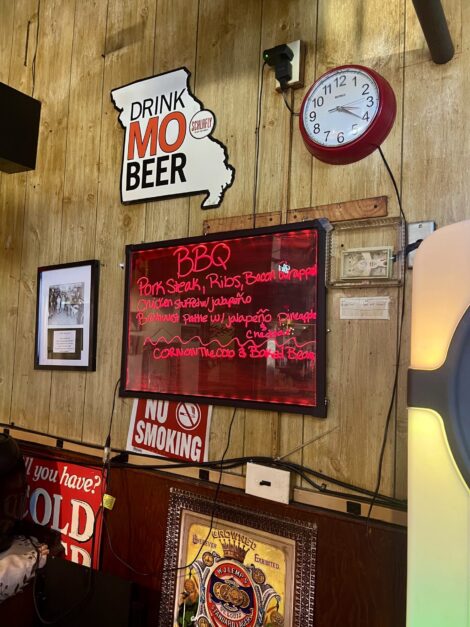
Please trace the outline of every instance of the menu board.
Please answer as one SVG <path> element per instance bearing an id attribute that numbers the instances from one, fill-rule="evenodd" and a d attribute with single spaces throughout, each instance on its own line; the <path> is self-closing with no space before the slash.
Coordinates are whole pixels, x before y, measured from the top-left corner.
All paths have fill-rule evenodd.
<path id="1" fill-rule="evenodd" d="M 126 246 L 126 296 L 124 321 L 121 385 L 120 396 L 164 398 L 278 410 L 325 416 L 325 287 L 324 283 L 325 233 L 318 220 L 304 223 L 147 244 Z"/>

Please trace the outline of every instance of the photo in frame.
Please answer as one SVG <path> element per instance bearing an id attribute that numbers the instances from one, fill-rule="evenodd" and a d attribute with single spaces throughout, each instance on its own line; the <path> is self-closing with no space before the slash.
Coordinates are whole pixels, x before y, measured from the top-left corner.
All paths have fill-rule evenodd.
<path id="1" fill-rule="evenodd" d="M 36 334 L 35 347 L 35 369 L 96 370 L 96 348 L 99 275 L 99 260 L 89 260 L 38 268 L 37 285 Z"/>
<path id="2" fill-rule="evenodd" d="M 305 521 L 288 520 L 219 502 L 212 521 L 214 501 L 177 489 L 171 489 L 168 515 L 159 627 L 179 626 L 216 627 L 231 625 L 235 627 L 266 627 L 299 625 L 313 627 L 314 621 L 316 539 L 316 525 Z"/>

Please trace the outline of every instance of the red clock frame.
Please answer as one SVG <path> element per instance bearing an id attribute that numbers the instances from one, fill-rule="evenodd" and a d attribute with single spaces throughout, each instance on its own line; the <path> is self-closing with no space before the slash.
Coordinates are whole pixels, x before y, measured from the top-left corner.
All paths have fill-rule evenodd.
<path id="1" fill-rule="evenodd" d="M 316 80 L 303 99 L 299 119 L 300 130 L 304 143 L 311 154 L 323 162 L 335 165 L 344 165 L 356 162 L 371 154 L 386 139 L 392 128 L 395 120 L 397 107 L 394 91 L 386 79 L 372 69 L 359 65 L 342 65 L 329 70 Z M 303 114 L 310 95 L 319 82 L 323 80 L 328 74 L 334 74 L 349 69 L 359 70 L 369 75 L 377 85 L 379 96 L 379 106 L 375 117 L 365 132 L 355 140 L 345 145 L 335 146 L 324 146 L 314 142 L 303 125 Z"/>

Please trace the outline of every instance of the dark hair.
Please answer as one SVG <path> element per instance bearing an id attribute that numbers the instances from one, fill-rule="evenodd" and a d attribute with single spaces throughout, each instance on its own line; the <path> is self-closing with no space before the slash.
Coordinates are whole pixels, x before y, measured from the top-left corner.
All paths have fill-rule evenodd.
<path id="1" fill-rule="evenodd" d="M 18 444 L 12 437 L 7 434 L 0 434 L 0 479 L 14 469 L 20 460 L 22 460 L 22 456 Z"/>
<path id="2" fill-rule="evenodd" d="M 20 520 L 23 513 L 27 489 L 25 463 L 17 442 L 11 436 L 4 434 L 0 434 L 0 552 L 8 549 L 11 544 L 13 537 L 13 529 L 16 523 Z"/>

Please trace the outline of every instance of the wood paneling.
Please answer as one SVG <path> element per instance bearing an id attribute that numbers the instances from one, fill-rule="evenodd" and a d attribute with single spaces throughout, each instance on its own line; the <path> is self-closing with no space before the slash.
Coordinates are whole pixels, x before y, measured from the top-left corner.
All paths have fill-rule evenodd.
<path id="1" fill-rule="evenodd" d="M 330 222 L 381 217 L 387 216 L 388 212 L 387 205 L 387 197 L 383 196 L 382 197 L 370 198 L 311 207 L 294 209 L 287 211 L 287 221 L 290 222 L 327 218 Z"/>
<path id="2" fill-rule="evenodd" d="M 401 191 L 408 220 L 435 219 L 439 226 L 467 217 L 470 189 L 465 172 L 470 153 L 470 118 L 467 110 L 470 10 L 464 0 L 443 0 L 457 56 L 444 67 L 432 64 L 410 1 L 348 0 L 175 0 L 15 0 L 0 0 L 0 79 L 43 101 L 37 168 L 28 174 L 0 175 L 0 347 L 0 420 L 102 445 L 109 427 L 114 388 L 120 369 L 124 274 L 120 267 L 126 244 L 202 234 L 205 220 L 216 230 L 228 224 L 251 226 L 254 214 L 269 213 L 286 223 L 288 211 L 387 195 L 389 216 L 398 216 L 398 205 L 390 179 L 378 152 L 357 164 L 335 167 L 315 161 L 304 147 L 298 128 L 298 117 L 291 115 L 274 87 L 273 71 L 265 66 L 260 112 L 259 155 L 256 163 L 256 128 L 263 48 L 299 39 L 306 43 L 305 87 L 287 95 L 296 113 L 311 82 L 328 68 L 345 63 L 363 63 L 381 72 L 392 84 L 398 99 L 397 121 L 383 149 Z M 328 379 L 329 415 L 326 421 L 296 415 L 238 409 L 228 455 L 285 455 L 308 442 L 288 458 L 369 488 L 375 487 L 378 459 L 397 357 L 400 288 L 330 290 L 328 298 Z M 216 137 L 226 144 L 236 178 L 218 210 L 201 211 L 201 196 L 123 206 L 120 201 L 119 186 L 123 133 L 110 98 L 111 88 L 184 65 L 190 70 L 192 91 L 217 117 Z M 33 364 L 37 266 L 96 257 L 101 260 L 97 371 L 88 373 L 34 371 Z M 402 353 L 398 405 L 394 412 L 385 457 L 382 490 L 402 496 L 406 495 L 406 419 L 405 396 L 409 325 L 407 312 Z M 340 321 L 338 307 L 340 296 L 390 295 L 391 321 Z M 215 408 L 211 434 L 211 457 L 217 459 L 224 452 L 232 408 Z M 124 447 L 132 400 L 117 398 L 113 417 L 113 444 Z"/>
<path id="3" fill-rule="evenodd" d="M 18 318 L 17 322 L 11 417 L 13 421 L 46 432 L 49 428 L 51 372 L 33 370 L 36 306 L 36 280 L 38 267 L 58 263 L 60 258 L 62 210 L 70 88 L 71 58 L 75 12 L 75 0 L 46 0 L 40 3 L 38 37 L 31 62 L 32 94 L 42 102 L 38 150 L 36 169 L 27 175 L 26 206 L 19 287 Z M 61 407 L 55 407 L 51 410 L 60 415 Z"/>
<path id="4" fill-rule="evenodd" d="M 276 517 L 316 522 L 318 530 L 315 588 L 315 627 L 405 627 L 406 559 L 406 536 L 405 529 L 372 522 L 369 528 L 365 521 L 300 506 L 285 506 L 244 495 L 240 491 L 225 489 L 220 493 L 220 501 L 256 511 L 260 509 Z M 138 571 L 153 574 L 149 577 L 140 577 L 130 571 L 114 558 L 105 540 L 103 548 L 103 569 L 138 582 L 152 591 L 147 598 L 150 625 L 155 624 L 163 563 L 169 492 L 172 487 L 192 492 L 213 499 L 214 491 L 200 482 L 167 479 L 153 472 L 114 470 L 111 476 L 110 491 L 118 498 L 114 509 L 107 517 L 113 546 L 118 555 Z"/>
<path id="5" fill-rule="evenodd" d="M 88 0 L 77 3 L 74 24 L 70 86 L 69 115 L 65 164 L 65 173 L 60 244 L 60 263 L 95 258 L 95 232 L 97 215 L 99 166 L 104 60 L 101 53 L 104 49 L 107 5 L 99 0 Z M 52 376 L 51 399 L 51 408 L 60 408 L 60 411 L 50 411 L 49 431 L 68 438 L 80 439 L 83 427 L 86 374 L 74 372 L 54 372 Z M 86 40 L 88 45 L 84 48 L 82 42 Z"/>
<path id="6" fill-rule="evenodd" d="M 396 357 L 396 303 L 399 289 L 394 288 L 387 290 L 374 290 L 372 295 L 389 295 L 392 302 L 391 320 L 384 325 L 371 321 L 363 325 L 339 319 L 339 297 L 364 295 L 364 291 L 334 289 L 329 292 L 327 303 L 329 333 L 327 347 L 327 386 L 329 425 L 339 428 L 304 449 L 303 463 L 312 466 L 320 465 L 328 475 L 347 477 L 357 484 L 375 486 L 381 440 L 391 393 Z M 402 1 L 398 0 L 379 6 L 375 3 L 357 3 L 334 0 L 320 3 L 318 18 L 316 75 L 320 75 L 330 68 L 345 63 L 358 63 L 374 67 L 392 83 L 399 102 L 402 96 L 402 77 L 400 62 L 403 45 Z M 315 160 L 312 165 L 312 205 L 325 204 L 382 195 L 389 196 L 389 215 L 396 215 L 398 211 L 396 200 L 392 195 L 393 188 L 378 153 L 374 153 L 368 159 L 346 166 L 332 167 Z M 384 146 L 384 151 L 396 178 L 400 176 L 401 116 L 399 107 L 398 115 L 393 129 Z M 394 438 L 393 424 L 387 449 L 382 486 L 385 491 L 393 490 Z M 305 418 L 303 441 L 308 441 L 327 430 L 325 426 L 310 418 Z"/>
<path id="7" fill-rule="evenodd" d="M 144 240 L 145 204 L 124 205 L 120 203 L 119 185 L 123 135 L 117 116 L 117 112 L 110 99 L 110 91 L 117 87 L 151 75 L 153 67 L 155 15 L 155 3 L 149 0 L 140 0 L 130 3 L 124 3 L 119 0 L 110 0 L 108 7 L 103 85 L 103 98 L 99 166 L 100 174 L 98 196 L 95 255 L 101 262 L 98 344 L 97 352 L 98 370 L 87 377 L 83 426 L 83 439 L 94 442 L 104 442 L 109 428 L 114 389 L 120 374 L 120 346 L 124 274 L 119 264 L 124 261 L 125 244 Z M 132 401 L 116 401 L 113 424 L 113 440 L 124 442 Z"/>
<path id="8" fill-rule="evenodd" d="M 7 297 L 0 298 L 0 319 L 6 322 L 0 326 L 0 344 L 3 348 L 0 352 L 0 411 L 2 416 L 10 416 L 11 393 L 13 382 L 16 330 L 18 318 L 18 298 L 22 248 L 25 204 L 26 175 L 22 174 L 15 178 L 7 175 L 0 176 L 0 284 Z M 0 81 L 10 85 L 17 89 L 24 89 L 23 78 L 31 73 L 25 66 L 28 22 L 34 12 L 32 5 L 36 6 L 36 2 L 22 3 L 15 12 L 15 3 L 4 1 L 0 6 L 1 17 L 0 24 Z"/>

